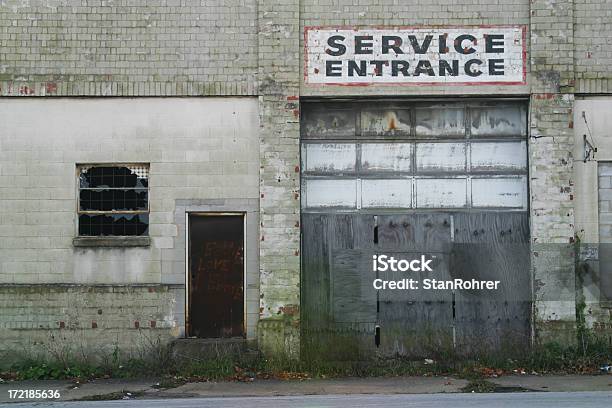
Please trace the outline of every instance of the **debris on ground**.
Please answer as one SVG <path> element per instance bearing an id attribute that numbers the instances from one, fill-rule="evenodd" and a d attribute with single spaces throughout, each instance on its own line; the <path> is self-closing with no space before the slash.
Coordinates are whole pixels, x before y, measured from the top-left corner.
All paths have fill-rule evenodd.
<path id="1" fill-rule="evenodd" d="M 505 374 L 504 370 L 496 368 L 486 367 L 475 367 L 473 370 L 476 374 L 483 377 L 487 377 L 496 378 L 501 376 Z"/>
<path id="2" fill-rule="evenodd" d="M 101 394 L 83 397 L 75 401 L 93 401 L 116 400 L 127 400 L 136 399 L 136 398 L 144 395 L 144 391 L 132 391 L 122 390 L 122 391 L 105 394 Z"/>

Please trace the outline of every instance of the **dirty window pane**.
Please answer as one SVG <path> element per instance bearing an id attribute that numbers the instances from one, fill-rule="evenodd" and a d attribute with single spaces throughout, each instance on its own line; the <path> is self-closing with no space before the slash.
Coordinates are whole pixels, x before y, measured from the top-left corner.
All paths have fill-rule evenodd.
<path id="1" fill-rule="evenodd" d="M 79 235 L 84 236 L 131 236 L 146 235 L 148 231 L 148 214 L 102 214 L 98 215 L 86 214 L 79 215 Z"/>
<path id="2" fill-rule="evenodd" d="M 356 153 L 356 144 L 343 144 L 311 143 L 304 145 L 302 158 L 304 162 L 303 167 L 306 171 L 319 172 L 330 172 L 351 171 L 355 171 Z"/>
<path id="3" fill-rule="evenodd" d="M 410 208 L 412 196 L 412 179 L 362 179 L 362 208 Z"/>
<path id="4" fill-rule="evenodd" d="M 335 180 L 327 179 L 310 179 L 304 181 L 302 185 L 303 193 L 302 192 L 303 205 L 310 208 L 321 207 L 343 207 L 356 208 L 357 179 L 339 179 Z"/>
<path id="5" fill-rule="evenodd" d="M 525 140 L 519 142 L 475 142 L 471 143 L 471 167 L 472 171 L 493 171 L 497 172 L 507 170 L 518 171 L 527 169 L 527 149 Z"/>
<path id="6" fill-rule="evenodd" d="M 355 111 L 351 110 L 310 110 L 306 109 L 303 113 L 302 118 L 302 136 L 306 138 L 318 138 L 322 139 L 326 138 L 343 137 L 351 138 L 355 136 L 356 130 L 356 126 Z"/>
<path id="7" fill-rule="evenodd" d="M 80 210 L 104 211 L 121 210 L 125 211 L 130 210 L 147 210 L 148 191 L 143 189 L 81 189 L 80 194 Z"/>
<path id="8" fill-rule="evenodd" d="M 135 165 L 123 166 L 104 165 L 100 166 L 80 166 L 79 171 L 79 205 L 78 209 L 79 217 L 79 235 L 88 236 L 117 236 L 146 235 L 148 231 L 148 165 Z"/>
<path id="9" fill-rule="evenodd" d="M 475 106 L 470 108 L 471 135 L 475 137 L 497 137 L 520 136 L 526 136 L 526 115 L 524 105 L 515 105 L 490 107 L 477 107 Z"/>
<path id="10" fill-rule="evenodd" d="M 410 110 L 404 109 L 387 109 L 385 110 L 366 110 L 361 113 L 361 134 L 367 136 L 409 136 L 411 128 Z"/>
<path id="11" fill-rule="evenodd" d="M 466 147 L 465 143 L 416 143 L 416 161 L 417 171 L 422 172 L 436 172 L 459 171 L 464 171 L 466 166 Z"/>
<path id="12" fill-rule="evenodd" d="M 518 208 L 526 208 L 527 204 L 527 186 L 526 177 L 505 178 L 476 178 L 472 179 L 472 207 L 495 207 Z"/>
<path id="13" fill-rule="evenodd" d="M 108 167 L 99 166 L 95 167 L 82 167 L 80 175 L 80 188 L 148 188 L 148 171 L 146 168 L 130 167 Z"/>
<path id="14" fill-rule="evenodd" d="M 361 167 L 362 171 L 396 171 L 409 172 L 411 169 L 411 144 L 405 143 L 364 143 L 361 147 Z"/>
<path id="15" fill-rule="evenodd" d="M 417 137 L 463 137 L 465 134 L 464 108 L 447 108 L 442 106 L 433 108 L 416 108 L 416 133 Z"/>
<path id="16" fill-rule="evenodd" d="M 452 179 L 416 179 L 416 202 L 418 208 L 461 208 L 467 206 L 467 186 L 466 188 L 467 179 L 463 178 L 456 178 Z"/>

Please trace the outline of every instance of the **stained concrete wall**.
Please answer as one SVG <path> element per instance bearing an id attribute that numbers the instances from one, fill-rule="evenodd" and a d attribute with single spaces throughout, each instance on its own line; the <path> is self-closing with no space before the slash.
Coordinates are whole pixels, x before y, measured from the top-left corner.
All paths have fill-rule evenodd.
<path id="1" fill-rule="evenodd" d="M 259 5 L 259 49 L 260 85 L 259 107 L 261 128 L 260 133 L 260 197 L 261 235 L 260 239 L 261 281 L 260 323 L 258 333 L 259 347 L 269 354 L 299 356 L 300 294 L 300 198 L 299 177 L 300 171 L 299 148 L 299 105 L 300 57 L 299 0 L 260 0 Z"/>
<path id="2" fill-rule="evenodd" d="M 0 99 L 0 253 L 0 285 L 4 300 L 0 321 L 3 334 L 0 342 L 18 335 L 25 340 L 28 336 L 13 331 L 38 329 L 57 331 L 68 316 L 80 315 L 75 326 L 92 330 L 88 309 L 103 311 L 96 318 L 97 337 L 109 339 L 120 329 L 133 329 L 135 320 L 141 320 L 146 328 L 151 320 L 161 322 L 154 328 L 166 330 L 168 336 L 182 336 L 184 332 L 185 238 L 185 211 L 206 209 L 247 212 L 247 300 L 248 336 L 254 338 L 258 312 L 259 290 L 258 250 L 259 196 L 259 131 L 257 98 L 244 98 L 32 99 Z M 135 163 L 150 163 L 150 245 L 136 248 L 82 248 L 72 246 L 76 234 L 77 164 L 98 163 Z M 143 286 L 124 296 L 115 293 L 126 285 Z M 61 291 L 61 287 L 74 287 L 75 297 Z M 116 316 L 110 308 L 122 308 L 125 319 Z M 96 287 L 110 287 L 99 291 Z"/>
<path id="3" fill-rule="evenodd" d="M 612 96 L 582 96 L 576 100 L 574 112 L 574 123 L 575 139 L 574 156 L 576 160 L 574 166 L 574 174 L 576 185 L 576 231 L 582 247 L 578 255 L 581 265 L 580 277 L 582 285 L 577 288 L 578 297 L 583 303 L 580 309 L 586 327 L 598 335 L 612 338 L 612 298 L 610 298 L 612 280 L 609 276 L 611 263 L 612 233 L 612 135 L 610 131 L 612 125 Z M 591 153 L 585 162 L 585 151 L 584 134 L 597 151 Z"/>
<path id="4" fill-rule="evenodd" d="M 574 232 L 573 131 L 572 110 L 573 106 L 574 62 L 570 51 L 573 47 L 573 0 L 555 1 L 537 0 L 531 2 L 530 49 L 531 79 L 530 126 L 529 130 L 532 261 L 533 275 L 535 340 L 539 342 L 551 339 L 567 342 L 573 341 L 576 326 L 575 303 Z"/>

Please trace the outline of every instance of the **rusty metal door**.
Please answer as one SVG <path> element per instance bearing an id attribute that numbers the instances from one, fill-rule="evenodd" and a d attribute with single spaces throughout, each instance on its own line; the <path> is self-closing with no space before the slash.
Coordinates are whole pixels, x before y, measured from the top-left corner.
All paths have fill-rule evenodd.
<path id="1" fill-rule="evenodd" d="M 186 331 L 189 337 L 212 338 L 244 337 L 244 215 L 206 214 L 189 214 L 189 247 L 188 302 Z"/>
<path id="2" fill-rule="evenodd" d="M 304 353 L 328 354 L 332 358 L 361 358 L 374 355 L 429 356 L 449 351 L 470 354 L 529 345 L 531 302 L 527 184 L 526 107 L 522 101 L 460 102 L 387 102 L 305 103 L 302 108 L 302 206 L 302 322 Z M 436 279 L 445 281 L 459 278 L 496 279 L 504 288 L 491 296 L 476 292 L 447 290 L 375 290 L 371 281 L 379 276 L 371 270 L 371 257 L 378 254 L 410 259 L 423 255 L 433 258 Z M 385 273 L 384 279 L 395 280 L 408 277 L 404 272 Z M 430 275 L 414 273 L 410 277 L 421 281 Z"/>

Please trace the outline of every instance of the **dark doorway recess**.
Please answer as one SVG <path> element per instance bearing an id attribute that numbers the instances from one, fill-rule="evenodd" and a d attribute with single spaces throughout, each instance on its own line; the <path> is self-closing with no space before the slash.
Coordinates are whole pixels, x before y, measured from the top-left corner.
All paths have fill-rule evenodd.
<path id="1" fill-rule="evenodd" d="M 240 214 L 189 214 L 189 265 L 187 333 L 189 337 L 208 338 L 244 337 L 244 217 Z"/>

